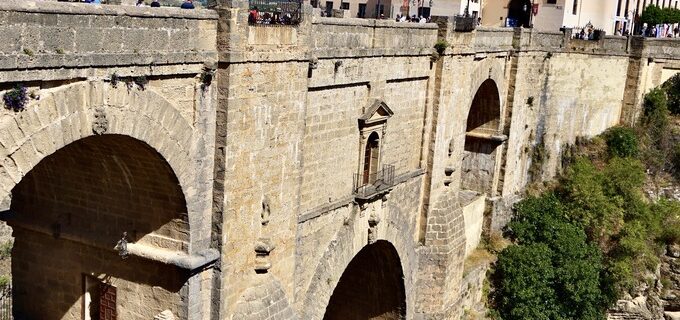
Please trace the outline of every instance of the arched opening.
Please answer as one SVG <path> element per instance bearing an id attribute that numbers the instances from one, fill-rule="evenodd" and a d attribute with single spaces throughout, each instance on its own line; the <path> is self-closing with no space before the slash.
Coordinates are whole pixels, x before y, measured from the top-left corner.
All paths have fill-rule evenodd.
<path id="1" fill-rule="evenodd" d="M 124 259 L 113 248 L 126 231 L 128 241 L 150 252 L 188 250 L 189 230 L 185 199 L 174 172 L 159 153 L 141 141 L 123 135 L 104 135 L 83 138 L 60 149 L 37 164 L 12 191 L 12 202 L 7 222 L 13 229 L 14 243 L 11 266 L 14 314 L 17 319 L 100 319 L 103 314 L 116 315 L 112 319 L 150 319 L 167 309 L 180 317 L 186 314 L 179 291 L 189 277 L 183 269 L 135 256 Z"/>
<path id="2" fill-rule="evenodd" d="M 513 27 L 524 27 L 526 28 L 530 27 L 532 10 L 532 4 L 530 0 L 511 0 L 508 6 L 508 20 L 509 18 Z"/>
<path id="3" fill-rule="evenodd" d="M 468 116 L 462 167 L 461 190 L 470 190 L 480 193 L 492 194 L 494 177 L 496 169 L 496 157 L 497 150 L 503 139 L 499 132 L 500 122 L 500 99 L 498 88 L 493 80 L 487 79 L 479 88 L 473 99 Z"/>
<path id="4" fill-rule="evenodd" d="M 324 316 L 324 320 L 391 320 L 404 319 L 406 314 L 405 292 L 403 278 L 403 273 L 397 251 L 388 241 L 380 240 L 363 248 L 351 261 L 342 275 L 331 297 Z"/>
<path id="5" fill-rule="evenodd" d="M 377 176 L 379 162 L 380 144 L 380 140 L 379 136 L 376 132 L 372 132 L 368 137 L 365 149 L 364 157 L 363 180 L 363 184 L 371 184 L 375 183 Z"/>

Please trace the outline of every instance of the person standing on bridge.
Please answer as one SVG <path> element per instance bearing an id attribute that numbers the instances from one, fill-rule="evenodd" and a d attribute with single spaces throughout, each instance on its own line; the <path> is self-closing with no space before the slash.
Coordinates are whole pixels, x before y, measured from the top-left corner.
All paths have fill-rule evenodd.
<path id="1" fill-rule="evenodd" d="M 195 9 L 195 7 L 192 1 L 193 0 L 185 0 L 185 1 L 181 6 L 182 9 Z"/>

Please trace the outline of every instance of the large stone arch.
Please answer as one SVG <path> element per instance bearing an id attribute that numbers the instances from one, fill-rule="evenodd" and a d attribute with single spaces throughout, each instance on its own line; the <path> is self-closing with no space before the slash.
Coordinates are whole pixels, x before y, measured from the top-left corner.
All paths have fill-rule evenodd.
<path id="1" fill-rule="evenodd" d="M 202 221 L 199 216 L 201 199 L 194 182 L 195 168 L 192 151 L 194 135 L 192 124 L 168 101 L 151 89 L 142 90 L 135 88 L 130 89 L 122 84 L 116 86 L 100 81 L 84 81 L 41 91 L 39 100 L 31 102 L 24 111 L 18 112 L 3 110 L 0 119 L 0 210 L 8 210 L 11 202 L 11 191 L 31 169 L 43 159 L 56 151 L 77 140 L 98 134 L 117 134 L 131 137 L 147 144 L 159 153 L 168 163 L 176 175 L 186 200 L 190 227 Z M 197 241 L 198 233 L 191 230 L 191 242 Z"/>
<path id="2" fill-rule="evenodd" d="M 122 135 L 109 134 L 92 136 L 76 140 L 43 159 L 29 171 L 12 192 L 11 212 L 4 216 L 13 229 L 14 243 L 12 259 L 13 313 L 20 319 L 44 319 L 48 318 L 75 319 L 82 313 L 98 314 L 115 308 L 120 319 L 149 319 L 166 310 L 183 318 L 187 316 L 186 305 L 188 291 L 182 289 L 190 275 L 181 268 L 134 255 L 121 259 L 120 255 L 126 256 L 123 250 L 112 250 L 123 234 L 139 248 L 177 252 L 185 251 L 188 244 L 188 230 L 185 199 L 174 172 L 160 155 L 144 142 Z M 112 295 L 106 304 L 101 303 L 104 289 Z"/>
<path id="3" fill-rule="evenodd" d="M 379 241 L 389 244 L 399 258 L 400 268 L 403 274 L 403 283 L 406 293 L 405 300 L 406 318 L 411 319 L 414 313 L 416 272 L 418 267 L 417 254 L 415 250 L 417 245 L 413 237 L 415 225 L 409 221 L 404 212 L 397 205 L 389 204 L 388 214 L 384 216 L 375 231 L 375 238 L 367 244 L 368 230 L 367 216 L 361 217 L 358 205 L 352 209 L 352 222 L 345 225 L 338 231 L 335 237 L 330 243 L 316 267 L 310 284 L 301 301 L 300 319 L 320 320 L 324 318 L 326 308 L 331 300 L 331 297 L 343 274 L 352 261 L 363 248 Z"/>

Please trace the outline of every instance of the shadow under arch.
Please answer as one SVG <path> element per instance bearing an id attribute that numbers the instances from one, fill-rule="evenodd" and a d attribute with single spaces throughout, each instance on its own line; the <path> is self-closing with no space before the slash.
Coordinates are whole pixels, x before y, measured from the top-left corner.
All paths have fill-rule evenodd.
<path id="1" fill-rule="evenodd" d="M 87 137 L 74 141 L 44 158 L 13 188 L 10 216 L 7 223 L 12 226 L 15 243 L 12 253 L 12 265 L 14 312 L 17 319 L 68 318 L 76 314 L 86 314 L 94 307 L 99 308 L 96 296 L 88 296 L 96 303 L 87 305 L 83 300 L 86 294 L 96 294 L 97 290 L 89 291 L 93 283 L 103 283 L 115 287 L 118 319 L 150 319 L 167 308 L 180 318 L 186 315 L 181 289 L 189 277 L 187 272 L 176 267 L 136 257 L 123 260 L 113 249 L 123 232 L 127 232 L 129 241 L 150 247 L 185 252 L 189 241 L 189 228 L 186 202 L 177 178 L 171 167 L 159 153 L 144 142 L 124 135 L 108 134 Z"/>
<path id="2" fill-rule="evenodd" d="M 493 187 L 497 164 L 498 150 L 503 141 L 500 130 L 501 112 L 500 93 L 494 80 L 488 78 L 479 87 L 474 97 L 468 114 L 462 165 L 461 190 L 470 190 L 480 193 L 485 193 L 493 196 Z"/>
<path id="3" fill-rule="evenodd" d="M 401 319 L 405 319 L 406 313 L 406 297 L 404 283 L 404 276 L 397 250 L 389 241 L 380 240 L 366 246 L 359 251 L 346 268 L 332 294 L 323 319 L 330 320 Z"/>

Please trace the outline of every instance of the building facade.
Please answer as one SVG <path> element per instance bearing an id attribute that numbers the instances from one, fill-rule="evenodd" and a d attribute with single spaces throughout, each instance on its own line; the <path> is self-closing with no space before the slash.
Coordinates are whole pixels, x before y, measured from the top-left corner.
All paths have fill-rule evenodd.
<path id="1" fill-rule="evenodd" d="M 527 26 L 532 25 L 539 30 L 556 32 L 563 27 L 578 29 L 590 26 L 595 29 L 602 29 L 612 36 L 618 32 L 622 34 L 627 30 L 631 33 L 635 28 L 636 18 L 640 15 L 645 7 L 649 5 L 656 5 L 663 8 L 668 7 L 678 8 L 678 0 L 603 0 L 599 1 L 569 0 L 487 0 L 482 10 L 483 16 L 482 24 L 486 26 L 506 26 L 508 17 L 512 20 L 519 21 L 519 25 Z"/>
<path id="2" fill-rule="evenodd" d="M 489 0 L 379 0 L 311 0 L 312 7 L 318 7 L 327 12 L 327 16 L 332 16 L 332 9 L 340 9 L 348 11 L 344 17 L 361 18 L 375 18 L 383 15 L 385 19 L 393 19 L 399 14 L 403 15 L 420 17 L 464 15 L 467 9 L 468 14 L 477 17 L 481 16 L 481 7 L 484 1 Z"/>

